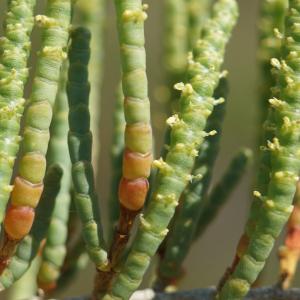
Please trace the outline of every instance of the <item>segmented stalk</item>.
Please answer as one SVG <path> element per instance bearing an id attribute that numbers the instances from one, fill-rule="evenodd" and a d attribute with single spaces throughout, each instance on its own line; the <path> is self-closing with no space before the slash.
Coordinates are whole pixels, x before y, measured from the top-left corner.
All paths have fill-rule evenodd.
<path id="1" fill-rule="evenodd" d="M 69 104 L 69 128 L 70 128 L 68 141 L 69 145 L 69 149 L 72 165 L 72 176 L 74 188 L 74 199 L 76 207 L 83 225 L 83 234 L 88 254 L 95 264 L 98 270 L 106 270 L 107 264 L 107 254 L 104 248 L 104 243 L 97 196 L 95 191 L 93 167 L 91 163 L 92 147 L 92 134 L 90 130 L 89 97 L 90 85 L 88 79 L 88 64 L 90 56 L 90 49 L 89 45 L 91 36 L 89 30 L 83 27 L 78 27 L 73 30 L 71 35 L 72 41 L 69 52 L 69 60 L 70 64 L 68 77 L 67 92 Z"/>
<path id="2" fill-rule="evenodd" d="M 172 85 L 182 78 L 182 74 L 184 73 L 187 63 L 188 43 L 184 43 L 187 39 L 188 33 L 188 20 L 187 7 L 186 0 L 165 0 L 165 10 L 166 14 L 165 23 L 166 21 L 165 28 L 166 33 L 164 41 L 165 45 L 165 62 L 166 70 L 171 81 Z M 194 37 L 194 38 L 199 36 L 199 34 Z"/>
<path id="3" fill-rule="evenodd" d="M 89 67 L 90 80 L 91 84 L 90 101 L 92 109 L 91 112 L 91 125 L 92 131 L 95 137 L 93 144 L 92 159 L 94 165 L 98 167 L 100 152 L 100 126 L 101 92 L 103 72 L 104 45 L 104 27 L 106 4 L 106 0 L 77 0 L 75 11 L 76 19 L 75 24 L 88 27 L 91 31 L 91 55 Z M 98 179 L 98 174 L 96 176 Z"/>
<path id="4" fill-rule="evenodd" d="M 219 143 L 221 135 L 221 130 L 225 112 L 224 97 L 228 96 L 228 84 L 227 79 L 222 78 L 213 96 L 223 105 L 218 105 L 208 119 L 205 130 L 208 132 L 215 130 L 218 134 L 207 139 L 202 145 L 195 163 L 193 175 L 195 179 L 188 186 L 181 196 L 178 208 L 172 221 L 169 234 L 166 238 L 164 250 L 160 251 L 162 259 L 158 269 L 158 278 L 157 287 L 164 289 L 169 285 L 177 284 L 182 274 L 181 269 L 182 263 L 188 253 L 190 246 L 193 241 L 203 206 L 203 201 L 207 193 L 212 177 L 213 168 L 219 149 Z"/>
<path id="5" fill-rule="evenodd" d="M 55 288 L 66 253 L 66 244 L 68 229 L 67 223 L 69 218 L 71 178 L 71 164 L 69 156 L 67 139 L 68 133 L 68 101 L 66 93 L 66 81 L 68 66 L 66 62 L 65 62 L 62 69 L 60 84 L 54 107 L 53 118 L 50 131 L 51 136 L 47 156 L 47 162 L 50 164 L 57 163 L 62 167 L 64 172 L 61 184 L 61 188 L 57 197 L 55 207 L 47 236 L 47 239 L 42 254 L 42 259 L 40 269 L 38 273 L 38 281 L 39 287 L 48 292 Z"/>
<path id="6" fill-rule="evenodd" d="M 114 130 L 111 154 L 112 175 L 111 194 L 109 207 L 110 215 L 110 221 L 112 232 L 115 227 L 117 223 L 119 216 L 119 204 L 117 200 L 118 198 L 118 187 L 120 180 L 122 176 L 122 163 L 124 147 L 125 118 L 124 117 L 123 101 L 124 97 L 121 85 L 118 89 L 116 97 L 116 102 L 114 112 L 113 122 L 114 126 Z"/>
<path id="7" fill-rule="evenodd" d="M 0 44 L 0 192 L 0 223 L 2 223 L 11 190 L 10 183 L 15 159 L 19 149 L 20 136 L 19 135 L 21 117 L 23 113 L 25 101 L 23 97 L 24 91 L 24 86 L 28 78 L 29 71 L 27 67 L 27 62 L 29 55 L 31 43 L 30 38 L 34 22 L 33 16 L 33 12 L 36 2 L 35 0 L 19 0 L 17 1 L 9 1 L 4 27 L 4 35 L 1 39 Z"/>
<path id="8" fill-rule="evenodd" d="M 280 279 L 279 283 L 281 288 L 285 289 L 289 288 L 294 278 L 300 256 L 300 183 L 298 180 L 296 193 L 294 199 L 294 209 L 292 214 L 289 220 L 287 228 L 287 232 L 284 244 L 279 250 L 280 274 Z"/>
<path id="9" fill-rule="evenodd" d="M 272 140 L 275 134 L 273 124 L 274 121 L 273 110 L 267 110 L 267 104 L 271 90 L 272 97 L 278 98 L 279 89 L 275 87 L 271 88 L 277 81 L 275 74 L 271 70 L 271 59 L 273 54 L 276 58 L 280 57 L 280 37 L 276 29 L 283 31 L 284 17 L 288 1 L 289 0 L 265 0 L 262 5 L 261 37 L 261 50 L 260 55 L 264 72 L 264 77 L 266 81 L 264 85 L 265 88 L 262 93 L 263 98 L 263 102 L 262 116 L 265 121 L 260 139 L 261 143 L 265 143 L 266 140 Z M 269 151 L 261 151 L 260 155 L 257 182 L 257 187 L 261 194 L 266 194 L 267 193 L 271 169 L 271 155 Z M 262 203 L 259 198 L 254 198 L 251 205 L 249 216 L 245 229 L 245 235 L 241 237 L 240 244 L 238 247 L 243 247 L 245 242 L 255 229 Z M 234 266 L 231 267 L 231 273 L 234 269 Z"/>
<path id="10" fill-rule="evenodd" d="M 149 184 L 147 179 L 150 174 L 152 159 L 152 131 L 150 123 L 150 105 L 148 97 L 148 85 L 146 71 L 146 55 L 144 46 L 145 42 L 144 35 L 144 22 L 147 17 L 145 10 L 148 5 L 142 5 L 142 0 L 115 0 L 115 4 L 117 12 L 117 18 L 122 66 L 122 87 L 124 95 L 124 111 L 126 123 L 125 134 L 125 148 L 123 156 L 123 172 L 119 187 L 120 214 L 118 226 L 110 252 L 111 265 L 114 266 L 127 243 L 132 225 L 136 216 L 144 206 Z"/>
<path id="11" fill-rule="evenodd" d="M 245 172 L 247 166 L 251 160 L 252 156 L 252 151 L 248 149 L 244 149 L 237 153 L 230 163 L 222 177 L 218 183 L 214 187 L 211 192 L 208 196 L 208 200 L 204 201 L 196 231 L 195 239 L 199 238 L 206 228 L 216 216 L 229 197 L 240 181 Z"/>
<path id="12" fill-rule="evenodd" d="M 13 253 L 16 245 L 29 233 L 34 219 L 35 209 L 39 202 L 43 189 L 43 183 L 46 167 L 46 160 L 45 156 L 47 151 L 49 139 L 49 129 L 52 117 L 52 107 L 55 100 L 62 62 L 65 57 L 65 50 L 68 39 L 68 28 L 70 23 L 71 9 L 71 0 L 50 0 L 48 3 L 46 16 L 36 16 L 37 23 L 44 28 L 42 36 L 42 48 L 39 55 L 36 72 L 29 101 L 25 115 L 24 122 L 24 129 L 22 145 L 23 152 L 20 158 L 20 162 L 18 172 L 18 176 L 15 178 L 13 190 L 11 196 L 11 202 L 6 214 L 4 222 L 5 234 L 5 247 L 0 251 L 1 263 L 5 263 Z M 6 247 L 8 242 L 11 247 Z"/>
<path id="13" fill-rule="evenodd" d="M 55 204 L 55 200 L 60 188 L 60 179 L 61 181 L 63 170 L 57 165 L 49 166 L 45 179 L 45 186 L 40 203 L 37 209 L 37 215 L 30 233 L 22 240 L 17 249 L 9 264 L 0 276 L 0 290 L 3 290 L 11 286 L 16 281 L 23 276 L 30 266 L 32 261 L 38 253 L 42 241 L 46 236 L 50 224 L 51 216 Z"/>
<path id="14" fill-rule="evenodd" d="M 177 84 L 176 88 L 182 90 L 179 108 L 180 113 L 171 117 L 167 122 L 172 126 L 170 147 L 165 161 L 159 160 L 154 163 L 159 169 L 159 173 L 153 195 L 139 226 L 137 235 L 130 250 L 127 260 L 113 283 L 111 292 L 103 299 L 128 299 L 134 290 L 138 288 L 151 259 L 167 233 L 167 227 L 173 215 L 180 196 L 189 181 L 196 156 L 205 136 L 211 134 L 204 132 L 208 117 L 211 113 L 216 102 L 212 97 L 213 93 L 219 82 L 220 70 L 223 59 L 225 48 L 237 18 L 237 3 L 232 0 L 219 0 L 213 8 L 213 19 L 206 23 L 202 38 L 197 42 L 189 61 L 189 65 L 187 73 L 188 84 Z"/>
<path id="15" fill-rule="evenodd" d="M 268 101 L 270 93 L 270 90 L 275 84 L 274 76 L 272 76 L 271 71 L 271 66 L 270 62 L 271 58 L 279 58 L 281 53 L 281 42 L 279 38 L 278 39 L 278 34 L 283 32 L 284 24 L 284 19 L 288 5 L 288 0 L 263 0 L 261 6 L 261 20 L 259 26 L 260 41 L 259 56 L 261 64 L 262 70 L 262 78 L 263 82 L 261 86 L 261 93 L 262 99 L 261 106 L 262 110 L 261 119 L 263 123 L 267 116 L 268 110 Z"/>
<path id="16" fill-rule="evenodd" d="M 210 6 L 212 1 L 210 0 L 185 0 L 186 2 L 188 13 L 188 22 L 189 26 L 188 31 L 188 49 L 192 49 L 200 34 L 201 30 L 201 29 L 210 15 Z"/>
<path id="17" fill-rule="evenodd" d="M 296 183 L 300 169 L 300 148 L 299 139 L 300 135 L 299 122 L 299 107 L 300 103 L 298 95 L 298 89 L 300 81 L 299 76 L 300 67 L 298 63 L 300 54 L 298 47 L 299 28 L 298 24 L 300 21 L 300 4 L 299 0 L 289 0 L 289 9 L 285 24 L 285 36 L 282 47 L 282 60 L 272 59 L 273 71 L 277 77 L 277 86 L 279 98 L 274 98 L 269 101 L 271 106 L 268 120 L 268 125 L 273 127 L 274 137 L 272 141 L 267 141 L 265 146 L 262 151 L 270 151 L 270 165 L 271 169 L 269 175 L 270 178 L 266 195 L 258 191 L 254 194 L 262 201 L 261 206 L 256 223 L 256 226 L 252 232 L 244 234 L 238 247 L 233 270 L 220 291 L 218 299 L 243 299 L 248 290 L 263 268 L 266 261 L 273 247 L 275 239 L 277 238 L 288 219 L 292 211 L 292 202 L 296 187 Z"/>

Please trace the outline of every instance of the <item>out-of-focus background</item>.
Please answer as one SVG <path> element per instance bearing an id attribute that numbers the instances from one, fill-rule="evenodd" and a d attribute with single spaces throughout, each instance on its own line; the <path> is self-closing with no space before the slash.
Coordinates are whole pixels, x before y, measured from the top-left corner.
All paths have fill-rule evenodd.
<path id="1" fill-rule="evenodd" d="M 225 68 L 229 70 L 230 88 L 230 96 L 222 139 L 221 151 L 216 168 L 216 181 L 222 173 L 236 151 L 243 146 L 256 148 L 259 92 L 260 78 L 259 67 L 256 60 L 257 44 L 257 26 L 259 14 L 259 0 L 239 0 L 240 12 L 239 21 L 227 50 Z M 251 186 L 254 180 L 253 168 L 247 174 L 229 202 L 212 225 L 208 229 L 201 239 L 195 243 L 185 263 L 186 275 L 180 286 L 184 289 L 212 286 L 216 284 L 226 268 L 231 262 L 239 236 L 242 232 L 251 198 L 252 190 Z M 105 47 L 106 51 L 103 95 L 101 107 L 101 161 L 100 168 L 102 176 L 97 184 L 103 206 L 102 212 L 104 219 L 107 214 L 105 204 L 110 194 L 110 153 L 113 107 L 115 99 L 115 93 L 120 76 L 119 56 L 113 2 L 109 0 L 109 10 L 107 14 Z M 160 107 L 159 99 L 155 98 L 157 88 L 163 83 L 162 61 L 163 47 L 163 25 L 164 19 L 163 0 L 149 0 L 148 19 L 146 23 L 146 41 L 151 100 L 156 108 Z M 70 286 L 58 296 L 76 295 L 89 293 L 92 289 L 94 270 L 90 266 L 86 271 L 82 272 Z M 274 283 L 278 273 L 278 265 L 275 251 L 268 264 L 261 283 Z M 3 9 L 2 1 L 0 0 L 0 13 Z M 44 0 L 38 0 L 42 8 Z M 157 145 L 161 145 L 161 139 L 157 139 Z M 4 295 L 0 295 L 0 299 L 6 299 Z M 155 128 L 161 125 L 153 123 Z"/>

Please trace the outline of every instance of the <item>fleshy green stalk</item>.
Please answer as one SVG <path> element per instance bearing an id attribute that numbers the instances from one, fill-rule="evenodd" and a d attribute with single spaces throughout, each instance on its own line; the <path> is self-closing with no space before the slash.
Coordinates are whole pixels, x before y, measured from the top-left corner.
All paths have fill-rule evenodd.
<path id="1" fill-rule="evenodd" d="M 46 236 L 50 223 L 51 217 L 55 204 L 55 200 L 60 188 L 60 181 L 62 177 L 62 170 L 59 166 L 55 165 L 49 167 L 45 179 L 45 187 L 41 199 L 40 204 L 37 209 L 37 215 L 30 233 L 22 240 L 17 249 L 8 266 L 0 276 L 0 291 L 8 288 L 24 275 L 29 268 L 33 259 L 37 256 L 42 241 Z"/>
<path id="2" fill-rule="evenodd" d="M 33 12 L 36 2 L 35 0 L 19 0 L 17 1 L 9 1 L 4 27 L 4 35 L 1 39 L 0 44 L 0 192 L 0 223 L 2 223 L 11 190 L 10 182 L 11 180 L 15 159 L 19 149 L 19 143 L 21 139 L 19 135 L 21 118 L 24 110 L 24 86 L 28 78 L 29 71 L 27 67 L 27 61 L 29 56 L 31 43 L 30 38 L 34 22 Z"/>
<path id="3" fill-rule="evenodd" d="M 188 33 L 188 17 L 186 0 L 165 0 L 165 11 L 166 15 L 165 22 L 166 22 L 165 27 L 166 32 L 164 41 L 165 45 L 165 62 L 166 70 L 171 81 L 172 85 L 179 81 L 182 77 L 186 68 L 187 64 L 188 43 L 184 43 L 187 39 Z M 200 30 L 194 38 L 199 36 Z"/>
<path id="4" fill-rule="evenodd" d="M 258 191 L 254 193 L 261 201 L 261 208 L 256 222 L 256 226 L 252 232 L 244 234 L 238 247 L 233 268 L 224 282 L 221 286 L 219 293 L 218 299 L 222 300 L 229 299 L 236 300 L 243 299 L 263 268 L 276 240 L 289 217 L 292 211 L 292 202 L 300 169 L 300 142 L 299 114 L 300 102 L 298 92 L 300 83 L 299 78 L 299 59 L 300 55 L 298 42 L 299 32 L 298 24 L 300 21 L 300 4 L 299 0 L 289 0 L 289 9 L 285 24 L 285 35 L 282 46 L 282 60 L 272 59 L 273 70 L 277 78 L 277 86 L 279 98 L 274 98 L 270 100 L 270 111 L 272 111 L 272 118 L 270 121 L 270 113 L 268 120 L 274 131 L 274 137 L 272 141 L 265 141 L 266 145 L 262 149 L 262 151 L 269 151 L 271 157 L 268 189 L 266 195 Z"/>
<path id="5" fill-rule="evenodd" d="M 215 130 L 217 134 L 204 141 L 199 151 L 199 155 L 196 160 L 193 175 L 195 179 L 188 186 L 181 196 L 178 208 L 170 226 L 170 231 L 166 239 L 163 249 L 160 249 L 161 259 L 158 270 L 158 279 L 156 287 L 163 290 L 170 285 L 176 285 L 181 277 L 182 272 L 182 263 L 188 253 L 190 246 L 193 241 L 203 206 L 203 201 L 206 196 L 212 177 L 213 168 L 219 149 L 219 143 L 221 135 L 221 130 L 225 112 L 224 97 L 228 96 L 228 84 L 227 79 L 222 78 L 213 96 L 223 105 L 218 105 L 208 119 L 207 125 L 205 130 L 208 132 Z"/>
<path id="6" fill-rule="evenodd" d="M 279 58 L 281 53 L 281 42 L 277 35 L 283 32 L 284 22 L 284 18 L 287 10 L 288 4 L 288 0 L 263 0 L 261 6 L 261 19 L 259 27 L 260 39 L 260 43 L 259 56 L 261 64 L 262 70 L 262 78 L 263 82 L 261 86 L 261 94 L 262 98 L 261 107 L 262 111 L 261 118 L 261 123 L 263 123 L 267 116 L 268 110 L 268 101 L 270 93 L 270 90 L 275 84 L 274 76 L 272 76 L 271 71 L 271 64 L 270 62 L 271 58 Z"/>
<path id="7" fill-rule="evenodd" d="M 220 70 L 223 60 L 225 48 L 238 15 L 236 1 L 230 0 L 219 0 L 213 8 L 213 19 L 208 22 L 204 29 L 202 39 L 197 42 L 189 61 L 187 76 L 188 83 L 175 85 L 182 91 L 179 108 L 179 115 L 175 115 L 167 121 L 172 126 L 170 147 L 165 161 L 159 160 L 154 163 L 160 170 L 158 176 L 156 186 L 150 203 L 141 219 L 136 238 L 133 243 L 127 259 L 113 283 L 111 292 L 103 298 L 106 300 L 111 299 L 128 299 L 139 286 L 152 257 L 156 252 L 160 244 L 167 234 L 167 227 L 174 214 L 180 196 L 187 184 L 191 178 L 192 169 L 199 149 L 204 139 L 208 134 L 204 132 L 208 117 L 211 113 L 216 102 L 212 97 L 214 91 L 218 84 L 220 76 Z"/>
<path id="8" fill-rule="evenodd" d="M 65 62 L 62 69 L 60 84 L 54 107 L 54 113 L 50 133 L 51 136 L 47 156 L 47 162 L 50 164 L 57 163 L 62 167 L 64 172 L 61 184 L 61 188 L 56 200 L 56 203 L 48 233 L 46 242 L 43 248 L 41 265 L 38 275 L 38 279 L 39 287 L 43 289 L 45 292 L 49 292 L 54 289 L 66 254 L 66 245 L 68 227 L 67 225 L 69 217 L 71 178 L 71 164 L 69 156 L 67 139 L 68 135 L 68 101 L 66 93 L 66 81 L 68 66 L 67 62 Z"/>
<path id="9" fill-rule="evenodd" d="M 276 29 L 283 31 L 284 16 L 287 8 L 287 0 L 264 0 L 262 3 L 262 18 L 260 35 L 261 33 L 261 45 L 260 54 L 262 65 L 264 72 L 264 77 L 266 81 L 264 84 L 265 89 L 262 92 L 262 115 L 264 122 L 262 133 L 259 138 L 261 143 L 265 143 L 266 140 L 272 140 L 275 134 L 273 124 L 274 121 L 273 110 L 267 110 L 267 103 L 271 93 L 272 97 L 277 98 L 279 97 L 279 89 L 273 86 L 277 80 L 275 75 L 271 70 L 271 59 L 273 54 L 276 59 L 280 56 L 280 37 L 276 33 Z M 270 178 L 271 166 L 271 155 L 269 151 L 261 151 L 259 161 L 257 181 L 257 187 L 261 194 L 266 194 Z M 261 206 L 262 203 L 259 198 L 255 198 L 252 202 L 248 219 L 245 230 L 245 237 L 242 237 L 240 243 L 243 244 L 248 238 L 255 229 Z"/>
<path id="10" fill-rule="evenodd" d="M 6 214 L 4 222 L 5 234 L 5 243 L 0 252 L 0 259 L 2 264 L 8 261 L 18 243 L 29 233 L 34 219 L 35 209 L 38 205 L 43 188 L 43 181 L 46 169 L 46 160 L 45 156 L 47 151 L 49 139 L 49 129 L 52 117 L 52 108 L 56 97 L 61 65 L 66 55 L 64 51 L 67 45 L 69 35 L 68 31 L 71 17 L 71 0 L 50 0 L 47 5 L 46 16 L 37 16 L 36 19 L 39 25 L 43 27 L 42 40 L 42 48 L 39 54 L 36 71 L 29 100 L 24 119 L 24 129 L 22 145 L 23 154 L 20 157 L 20 162 L 18 171 L 18 175 L 15 179 L 11 198 L 11 202 Z"/>
<path id="11" fill-rule="evenodd" d="M 110 252 L 111 267 L 114 268 L 128 241 L 131 229 L 135 218 L 143 207 L 145 202 L 149 186 L 148 179 L 151 170 L 152 156 L 152 129 L 150 123 L 150 103 L 148 97 L 148 84 L 146 72 L 146 59 L 144 31 L 144 22 L 147 17 L 146 11 L 147 5 L 142 5 L 142 0 L 115 0 L 115 4 L 117 13 L 117 18 L 122 67 L 122 88 L 124 95 L 124 113 L 126 122 L 125 135 L 125 149 L 123 155 L 123 169 L 119 187 L 120 214 L 117 228 Z"/>
<path id="12" fill-rule="evenodd" d="M 69 150 L 72 163 L 72 176 L 74 188 L 74 201 L 83 226 L 83 234 L 88 254 L 99 270 L 105 271 L 107 267 L 107 254 L 104 248 L 104 242 L 100 217 L 100 212 L 94 182 L 94 174 L 91 162 L 92 148 L 92 134 L 90 130 L 89 97 L 90 85 L 88 79 L 88 64 L 90 56 L 90 50 L 89 45 L 91 36 L 89 30 L 83 27 L 77 27 L 72 32 L 72 41 L 69 52 L 69 61 L 70 63 L 67 90 L 69 105 L 69 128 L 70 128 L 68 141 L 69 145 Z"/>
<path id="13" fill-rule="evenodd" d="M 186 0 L 186 2 L 188 13 L 188 25 L 189 23 L 188 34 L 189 39 L 188 42 L 188 49 L 192 49 L 199 36 L 204 25 L 210 15 L 210 6 L 212 1 L 210 0 Z"/>

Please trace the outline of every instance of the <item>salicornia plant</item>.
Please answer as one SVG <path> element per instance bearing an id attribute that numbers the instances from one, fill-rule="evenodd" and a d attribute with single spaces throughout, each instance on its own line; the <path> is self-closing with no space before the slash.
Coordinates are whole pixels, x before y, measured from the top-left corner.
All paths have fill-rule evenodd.
<path id="1" fill-rule="evenodd" d="M 7 0 L 3 9 L 3 35 L 0 40 L 0 217 L 1 231 L 0 254 L 0 291 L 11 287 L 10 300 L 22 297 L 44 299 L 64 290 L 87 265 L 90 259 L 96 272 L 93 289 L 87 299 L 99 300 L 168 299 L 240 300 L 245 298 L 266 264 L 276 240 L 287 223 L 286 236 L 278 252 L 280 268 L 276 287 L 252 290 L 246 299 L 300 299 L 300 290 L 288 290 L 295 275 L 300 253 L 300 0 L 262 0 L 258 29 L 258 64 L 261 69 L 258 120 L 260 148 L 253 152 L 242 145 L 231 154 L 230 160 L 223 163 L 223 136 L 226 114 L 235 104 L 229 91 L 239 84 L 231 79 L 232 66 L 224 67 L 225 57 L 239 14 L 238 0 L 166 0 L 150 3 L 139 0 L 42 0 Z M 253 155 L 255 160 L 256 186 L 247 222 L 237 247 L 233 262 L 214 289 L 203 289 L 193 292 L 176 292 L 185 276 L 189 274 L 184 265 L 193 245 L 204 242 L 201 238 L 232 194 L 245 173 Z M 153 76 L 148 67 L 148 58 L 153 55 L 146 20 L 152 17 L 152 6 L 161 5 L 162 27 L 161 55 L 157 58 L 155 67 L 161 70 L 163 81 L 158 83 L 168 95 L 155 94 L 165 100 L 153 105 Z M 105 36 L 105 29 L 113 19 L 114 37 L 118 42 L 115 51 L 106 51 L 109 35 Z M 111 64 L 120 61 L 120 79 L 111 82 Z M 156 131 L 156 115 L 166 115 L 165 126 Z M 109 196 L 101 189 L 109 176 L 111 181 Z M 220 254 L 227 238 L 213 237 L 218 240 Z M 101 90 L 113 86 L 110 98 Z M 143 281 L 151 290 L 138 291 Z M 111 172 L 105 169 L 105 161 L 110 159 Z M 151 264 L 151 281 L 145 275 Z M 239 76 L 247 81 L 249 73 L 245 72 Z M 195 259 L 206 259 L 201 251 Z M 110 119 L 112 128 L 105 123 Z"/>

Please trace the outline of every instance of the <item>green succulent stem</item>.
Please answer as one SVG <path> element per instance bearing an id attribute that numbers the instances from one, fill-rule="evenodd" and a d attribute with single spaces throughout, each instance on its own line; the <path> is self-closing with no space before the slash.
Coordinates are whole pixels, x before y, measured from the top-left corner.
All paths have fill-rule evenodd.
<path id="1" fill-rule="evenodd" d="M 210 16 L 210 12 L 211 0 L 186 0 L 187 9 L 188 13 L 188 49 L 192 49 L 199 36 L 204 25 L 207 20 Z"/>
<path id="2" fill-rule="evenodd" d="M 68 101 L 66 91 L 66 86 L 68 66 L 66 61 L 62 67 L 60 84 L 53 111 L 53 118 L 50 130 L 50 141 L 47 156 L 47 163 L 52 164 L 57 163 L 62 167 L 64 172 L 61 182 L 61 187 L 57 197 L 55 207 L 47 236 L 46 242 L 43 248 L 41 263 L 38 275 L 38 279 L 39 287 L 46 292 L 49 292 L 55 288 L 66 253 L 66 242 L 67 238 L 69 213 L 71 198 L 70 192 L 71 186 L 71 163 L 68 151 L 68 145 L 67 141 L 68 133 Z"/>
<path id="3" fill-rule="evenodd" d="M 15 160 L 19 149 L 19 144 L 21 139 L 19 135 L 21 119 L 24 109 L 24 86 L 28 78 L 29 72 L 27 65 L 31 45 L 30 38 L 34 23 L 33 13 L 36 2 L 35 0 L 20 0 L 16 1 L 9 1 L 4 27 L 4 35 L 1 39 L 0 46 L 0 163 L 0 223 L 2 223 L 11 190 L 10 184 Z"/>
<path id="4" fill-rule="evenodd" d="M 148 6 L 142 4 L 142 0 L 115 0 L 115 6 L 116 8 L 122 70 L 122 88 L 124 96 L 124 113 L 126 124 L 124 135 L 124 146 L 122 176 L 119 186 L 119 192 L 120 212 L 118 224 L 110 251 L 111 269 L 115 267 L 128 241 L 132 226 L 135 218 L 143 207 L 145 202 L 149 187 L 148 178 L 150 175 L 152 159 L 152 130 L 150 122 L 150 103 L 148 97 L 148 83 L 146 71 L 146 59 L 144 29 L 144 23 L 147 17 L 146 10 Z"/>
<path id="5" fill-rule="evenodd" d="M 90 130 L 89 96 L 90 86 L 88 79 L 88 65 L 90 57 L 90 43 L 91 35 L 89 30 L 84 27 L 76 27 L 71 34 L 72 41 L 69 52 L 69 68 L 67 88 L 67 92 L 69 104 L 69 135 L 68 139 L 69 149 L 72 165 L 72 177 L 74 189 L 74 197 L 75 205 L 83 226 L 83 235 L 85 242 L 87 251 L 91 259 L 95 264 L 98 270 L 105 271 L 108 263 L 107 254 L 105 247 L 102 227 L 100 217 L 100 213 L 97 196 L 94 183 L 94 171 L 91 163 L 92 153 L 92 134 Z"/>
<path id="6" fill-rule="evenodd" d="M 261 148 L 263 152 L 268 152 L 270 156 L 270 165 L 269 180 L 266 193 L 259 190 L 254 193 L 259 200 L 260 208 L 254 227 L 245 233 L 239 244 L 233 268 L 222 284 L 217 298 L 221 300 L 230 299 L 243 299 L 263 268 L 276 240 L 293 209 L 292 203 L 300 168 L 300 148 L 299 139 L 300 135 L 298 110 L 300 103 L 298 98 L 299 76 L 299 64 L 298 37 L 299 33 L 298 26 L 300 19 L 300 2 L 296 0 L 289 0 L 289 9 L 285 21 L 285 35 L 282 41 L 282 59 L 272 58 L 273 72 L 277 79 L 276 89 L 278 97 L 269 100 L 270 105 L 268 118 L 265 126 L 267 131 L 271 127 L 274 135 L 274 139 L 265 141 L 265 145 Z"/>
<path id="7" fill-rule="evenodd" d="M 261 65 L 262 71 L 262 75 L 263 83 L 261 87 L 262 91 L 261 92 L 262 99 L 261 106 L 262 111 L 261 118 L 261 123 L 263 123 L 267 116 L 268 112 L 268 101 L 270 93 L 270 89 L 275 85 L 275 80 L 271 73 L 271 69 L 272 67 L 270 62 L 271 58 L 279 58 L 281 54 L 281 42 L 277 35 L 283 33 L 284 25 L 284 19 L 288 5 L 288 0 L 263 0 L 261 6 L 261 20 L 259 25 L 260 41 L 259 57 Z"/>
<path id="8" fill-rule="evenodd" d="M 196 157 L 205 137 L 210 134 L 204 132 L 208 118 L 217 102 L 212 97 L 214 91 L 218 84 L 220 76 L 220 70 L 223 60 L 225 48 L 238 15 L 237 4 L 234 0 L 218 0 L 213 9 L 213 18 L 207 23 L 203 32 L 202 39 L 197 42 L 193 50 L 193 56 L 189 56 L 189 64 L 187 74 L 187 84 L 177 84 L 176 87 L 182 91 L 179 106 L 179 114 L 171 117 L 168 121 L 171 127 L 171 139 L 167 156 L 165 161 L 161 160 L 155 161 L 154 165 L 159 168 L 156 185 L 149 204 L 144 214 L 141 218 L 137 234 L 125 263 L 113 282 L 111 291 L 103 299 L 128 299 L 140 284 L 144 274 L 149 265 L 150 261 L 167 233 L 167 227 L 174 214 L 180 196 L 186 186 L 191 179 L 191 175 Z"/>
<path id="9" fill-rule="evenodd" d="M 218 133 L 204 141 L 199 151 L 199 154 L 195 162 L 193 174 L 194 178 L 193 182 L 189 184 L 181 196 L 177 210 L 170 226 L 170 231 L 166 238 L 165 243 L 161 250 L 161 261 L 158 268 L 158 279 L 156 287 L 163 290 L 169 285 L 177 284 L 182 274 L 182 265 L 183 261 L 187 255 L 194 238 L 203 206 L 203 201 L 206 196 L 212 177 L 212 172 L 215 160 L 219 151 L 219 143 L 221 135 L 221 130 L 225 112 L 224 97 L 226 98 L 228 94 L 228 83 L 226 78 L 221 78 L 218 86 L 214 93 L 214 98 L 219 99 L 220 103 L 214 110 L 207 120 L 206 131 L 210 132 L 214 130 Z"/>

